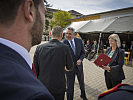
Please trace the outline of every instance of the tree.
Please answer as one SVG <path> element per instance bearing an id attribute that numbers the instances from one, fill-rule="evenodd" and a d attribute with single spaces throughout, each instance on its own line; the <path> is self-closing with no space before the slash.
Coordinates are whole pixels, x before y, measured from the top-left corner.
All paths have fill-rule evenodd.
<path id="1" fill-rule="evenodd" d="M 51 6 L 47 1 L 48 0 L 44 0 L 44 5 L 45 3 L 46 8 L 48 7 L 52 7 Z"/>
<path id="2" fill-rule="evenodd" d="M 45 16 L 46 20 L 45 21 L 44 32 L 43 33 L 44 35 L 48 35 L 49 31 L 48 33 L 49 25 L 49 20 L 47 19 L 52 19 L 52 15 L 51 15 L 47 12 L 46 11 Z M 51 5 L 46 1 L 48 0 L 44 0 L 44 3 L 47 10 L 48 7 L 52 7 L 52 5 Z"/>
<path id="3" fill-rule="evenodd" d="M 46 18 L 45 25 L 45 29 L 48 30 L 49 26 L 48 28 L 49 24 L 49 22 Z"/>
<path id="4" fill-rule="evenodd" d="M 59 11 L 61 10 L 57 11 L 57 12 L 53 14 L 53 19 L 55 19 L 50 22 L 51 27 L 56 26 L 57 26 L 57 25 L 62 27 L 63 28 L 64 28 L 71 23 L 70 22 L 68 19 L 71 19 L 72 17 L 70 13 L 66 11 Z"/>

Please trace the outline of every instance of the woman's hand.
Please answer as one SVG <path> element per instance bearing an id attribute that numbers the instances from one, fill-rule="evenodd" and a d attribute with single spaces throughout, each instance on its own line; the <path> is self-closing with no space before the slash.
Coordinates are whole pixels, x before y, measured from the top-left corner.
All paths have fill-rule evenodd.
<path id="1" fill-rule="evenodd" d="M 107 72 L 111 72 L 109 71 L 111 70 L 109 66 L 103 66 L 102 68 L 105 70 L 107 70 Z"/>
<path id="2" fill-rule="evenodd" d="M 65 71 L 69 72 L 70 70 L 67 69 L 65 65 Z"/>

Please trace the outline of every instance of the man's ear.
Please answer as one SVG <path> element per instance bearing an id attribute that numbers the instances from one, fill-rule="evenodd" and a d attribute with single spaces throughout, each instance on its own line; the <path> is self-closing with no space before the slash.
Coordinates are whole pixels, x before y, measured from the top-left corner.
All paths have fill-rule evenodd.
<path id="1" fill-rule="evenodd" d="M 60 35 L 61 38 L 63 38 L 63 31 Z"/>
<path id="2" fill-rule="evenodd" d="M 34 4 L 32 0 L 26 0 L 24 3 L 24 15 L 27 21 L 29 22 L 33 22 L 34 21 L 35 13 L 35 9 Z"/>

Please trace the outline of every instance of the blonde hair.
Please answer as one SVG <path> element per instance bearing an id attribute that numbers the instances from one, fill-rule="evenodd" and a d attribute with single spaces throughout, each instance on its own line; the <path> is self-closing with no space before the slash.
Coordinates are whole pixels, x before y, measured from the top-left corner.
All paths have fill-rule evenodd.
<path id="1" fill-rule="evenodd" d="M 118 48 L 119 46 L 120 48 L 121 44 L 120 39 L 118 35 L 116 34 L 112 34 L 107 38 L 110 39 L 110 38 L 115 40 Z"/>

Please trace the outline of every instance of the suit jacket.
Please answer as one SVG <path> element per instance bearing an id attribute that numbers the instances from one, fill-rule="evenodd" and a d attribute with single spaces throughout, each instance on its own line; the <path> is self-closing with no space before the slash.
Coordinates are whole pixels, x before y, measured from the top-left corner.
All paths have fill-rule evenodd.
<path id="1" fill-rule="evenodd" d="M 128 51 L 128 46 L 126 44 L 124 48 L 122 44 L 122 46 L 120 48 L 125 51 Z"/>
<path id="2" fill-rule="evenodd" d="M 0 100 L 54 100 L 50 93 L 48 91 L 43 85 L 34 75 L 34 74 L 31 69 L 27 63 L 17 52 L 10 48 L 2 44 L 0 44 Z"/>
<path id="3" fill-rule="evenodd" d="M 75 65 L 78 59 L 79 61 L 79 59 L 83 61 L 85 53 L 84 48 L 82 42 L 82 40 L 77 38 L 74 38 L 75 46 L 76 50 L 76 54 L 74 54 L 74 53 L 68 41 L 69 40 L 64 39 L 63 42 L 63 43 L 67 44 L 70 48 L 72 57 Z"/>
<path id="4" fill-rule="evenodd" d="M 125 79 L 124 71 L 123 71 L 124 57 L 124 53 L 120 48 L 116 48 L 116 49 L 112 57 L 112 60 L 109 64 L 109 66 L 111 69 L 109 73 L 106 71 L 105 72 L 105 77 L 106 75 L 107 74 L 111 74 L 112 80 L 117 81 L 117 80 L 121 80 Z M 106 55 L 108 55 L 112 49 L 111 47 L 106 50 Z"/>
<path id="5" fill-rule="evenodd" d="M 68 46 L 62 43 L 55 39 L 54 39 L 46 43 L 41 45 L 37 47 L 34 57 L 34 63 L 37 73 L 38 78 L 48 89 L 51 93 L 58 94 L 63 94 L 61 93 L 65 92 L 66 87 L 65 72 L 65 65 L 69 71 L 73 69 L 73 63 L 72 58 L 70 52 L 70 50 Z"/>
<path id="6" fill-rule="evenodd" d="M 86 43 L 85 48 L 88 52 L 91 51 L 91 44 L 87 45 Z"/>
<path id="7" fill-rule="evenodd" d="M 95 50 L 95 54 L 97 52 L 98 44 L 94 45 L 94 43 L 91 48 L 91 50 Z"/>

